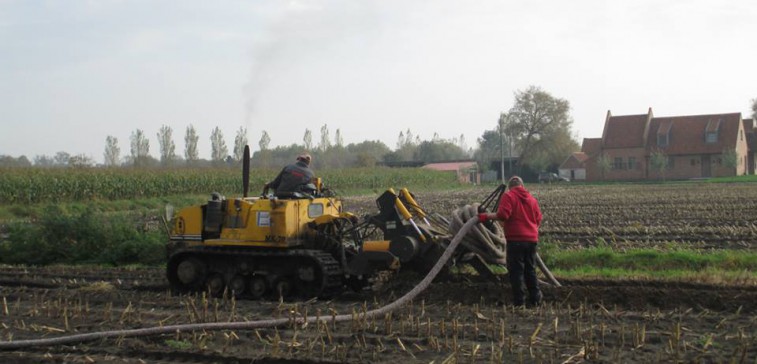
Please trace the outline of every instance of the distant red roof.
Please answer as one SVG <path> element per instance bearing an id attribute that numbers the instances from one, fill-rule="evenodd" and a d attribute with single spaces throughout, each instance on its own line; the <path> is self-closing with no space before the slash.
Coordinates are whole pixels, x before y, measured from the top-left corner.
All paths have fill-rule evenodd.
<path id="1" fill-rule="evenodd" d="M 583 152 L 574 152 L 558 167 L 561 169 L 568 169 L 585 168 L 584 163 L 590 157 Z"/>
<path id="2" fill-rule="evenodd" d="M 659 148 L 669 155 L 684 154 L 712 154 L 721 153 L 726 148 L 732 148 L 736 146 L 741 119 L 741 113 L 701 115 L 672 117 L 656 117 L 651 120 L 649 129 L 648 150 L 655 150 Z M 659 146 L 657 136 L 659 132 L 667 129 L 669 138 L 667 146 Z M 717 132 L 717 140 L 713 143 L 705 143 L 705 136 L 707 132 Z"/>
<path id="3" fill-rule="evenodd" d="M 423 168 L 426 168 L 434 170 L 443 171 L 458 171 L 462 169 L 466 169 L 477 168 L 477 162 L 473 161 L 466 161 L 462 162 L 447 162 L 429 163 L 424 165 Z"/>
<path id="4" fill-rule="evenodd" d="M 598 154 L 601 150 L 602 142 L 602 138 L 584 138 L 582 143 L 581 152 L 585 153 L 588 157 L 592 157 Z"/>
<path id="5" fill-rule="evenodd" d="M 589 159 L 588 155 L 582 152 L 575 152 L 571 154 L 580 162 L 583 162 Z"/>
<path id="6" fill-rule="evenodd" d="M 644 133 L 648 115 L 643 113 L 642 115 L 611 116 L 607 121 L 603 146 L 605 148 L 623 148 L 644 147 Z"/>

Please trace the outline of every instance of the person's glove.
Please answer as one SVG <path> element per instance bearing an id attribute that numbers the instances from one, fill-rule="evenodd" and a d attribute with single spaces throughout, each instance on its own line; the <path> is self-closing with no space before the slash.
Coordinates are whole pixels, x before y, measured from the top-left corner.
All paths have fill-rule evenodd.
<path id="1" fill-rule="evenodd" d="M 483 223 L 489 220 L 489 218 L 488 213 L 479 213 L 478 216 L 478 221 L 481 223 Z"/>

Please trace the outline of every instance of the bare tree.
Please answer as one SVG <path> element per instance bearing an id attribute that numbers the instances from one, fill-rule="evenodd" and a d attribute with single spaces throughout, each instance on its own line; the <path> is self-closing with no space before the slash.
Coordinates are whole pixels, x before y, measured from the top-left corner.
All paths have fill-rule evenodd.
<path id="1" fill-rule="evenodd" d="M 403 147 L 407 146 L 411 146 L 414 144 L 419 144 L 419 142 L 414 139 L 414 136 L 410 129 L 408 128 L 405 134 L 405 138 L 404 142 Z"/>
<path id="2" fill-rule="evenodd" d="M 57 154 L 53 157 L 54 163 L 54 165 L 62 167 L 65 167 L 69 165 L 69 161 L 71 157 L 69 153 L 62 151 L 60 151 L 56 153 Z"/>
<path id="3" fill-rule="evenodd" d="M 104 154 L 104 164 L 107 166 L 117 166 L 119 163 L 120 153 L 120 149 L 118 146 L 118 140 L 113 136 L 106 136 L 106 144 Z"/>
<path id="4" fill-rule="evenodd" d="M 271 139 L 269 135 L 265 129 L 262 133 L 262 134 L 261 138 L 259 142 L 259 146 L 261 151 L 267 151 L 269 147 Z"/>
<path id="5" fill-rule="evenodd" d="M 224 140 L 223 135 L 219 127 L 215 127 L 211 133 L 211 160 L 216 163 L 224 161 L 228 154 L 228 150 Z"/>
<path id="6" fill-rule="evenodd" d="M 331 146 L 329 132 L 327 124 L 325 124 L 320 128 L 321 134 L 320 143 L 318 149 L 322 151 L 328 150 Z"/>
<path id="7" fill-rule="evenodd" d="M 342 148 L 344 145 L 343 140 L 340 129 L 337 129 L 335 132 L 335 146 L 339 148 Z"/>
<path id="8" fill-rule="evenodd" d="M 305 149 L 306 150 L 312 150 L 313 145 L 312 138 L 312 134 L 311 130 L 305 128 L 305 132 L 303 137 L 303 141 Z"/>
<path id="9" fill-rule="evenodd" d="M 37 155 L 33 158 L 34 162 L 34 166 L 39 167 L 51 167 L 55 165 L 54 159 L 52 157 L 45 155 Z"/>
<path id="10" fill-rule="evenodd" d="M 88 156 L 84 154 L 80 154 L 69 157 L 68 166 L 75 168 L 81 168 L 92 167 L 95 163 L 93 159 Z"/>
<path id="11" fill-rule="evenodd" d="M 199 138 L 194 127 L 190 124 L 186 130 L 184 141 L 185 139 L 185 147 L 184 154 L 186 162 L 190 165 L 194 164 L 199 158 L 199 155 L 197 147 Z"/>
<path id="12" fill-rule="evenodd" d="M 261 163 L 264 168 L 268 167 L 270 156 L 269 146 L 271 140 L 268 133 L 264 130 L 258 143 L 260 148 Z"/>
<path id="13" fill-rule="evenodd" d="M 175 144 L 172 138 L 172 128 L 166 125 L 162 125 L 157 134 L 158 141 L 159 143 L 161 164 L 165 166 L 169 165 L 176 159 L 175 150 Z"/>
<path id="14" fill-rule="evenodd" d="M 467 153 L 468 148 L 466 143 L 464 134 L 460 134 L 460 135 L 457 141 L 458 143 L 459 148 Z"/>
<path id="15" fill-rule="evenodd" d="M 131 149 L 130 151 L 134 166 L 140 167 L 146 165 L 149 155 L 149 141 L 141 129 L 136 129 L 131 135 Z"/>
<path id="16" fill-rule="evenodd" d="M 240 126 L 240 128 L 237 132 L 235 139 L 234 152 L 234 159 L 237 161 L 242 161 L 243 158 L 244 148 L 248 143 L 247 134 L 247 129 Z"/>

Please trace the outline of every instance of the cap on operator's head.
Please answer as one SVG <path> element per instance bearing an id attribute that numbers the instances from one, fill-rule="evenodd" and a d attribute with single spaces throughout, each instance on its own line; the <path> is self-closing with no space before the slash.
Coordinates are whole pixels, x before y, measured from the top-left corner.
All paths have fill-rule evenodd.
<path id="1" fill-rule="evenodd" d="M 511 188 L 519 186 L 523 186 L 523 182 L 521 178 L 518 176 L 512 176 L 508 181 L 508 187 Z"/>
<path id="2" fill-rule="evenodd" d="M 310 164 L 311 160 L 312 159 L 310 155 L 306 153 L 305 153 L 298 155 L 296 159 L 299 161 L 303 161 L 307 164 Z"/>

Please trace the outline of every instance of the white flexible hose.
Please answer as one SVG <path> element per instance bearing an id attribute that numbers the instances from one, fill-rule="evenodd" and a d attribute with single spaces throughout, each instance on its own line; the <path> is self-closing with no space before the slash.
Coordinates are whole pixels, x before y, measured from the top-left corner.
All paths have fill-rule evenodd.
<path id="1" fill-rule="evenodd" d="M 175 325 L 137 329 L 117 330 L 86 333 L 51 338 L 11 341 L 0 341 L 0 350 L 8 350 L 39 346 L 46 346 L 70 344 L 115 337 L 132 337 L 171 334 L 201 330 L 245 330 L 281 326 L 291 322 L 288 318 L 254 321 L 223 322 Z M 478 223 L 478 219 L 469 219 L 460 229 L 438 261 L 420 283 L 402 297 L 387 305 L 367 312 L 357 316 L 361 319 L 384 315 L 406 304 L 427 288 L 448 260 L 465 235 Z M 317 320 L 325 322 L 339 322 L 351 320 L 355 317 L 351 314 L 336 315 L 330 319 L 321 317 L 310 316 L 296 319 L 297 323 L 313 323 Z"/>
<path id="2" fill-rule="evenodd" d="M 470 234 L 466 234 L 462 242 L 464 247 L 483 258 L 488 263 L 506 265 L 506 242 L 503 229 L 499 223 L 490 224 L 495 231 L 492 231 L 483 224 L 476 225 L 473 229 Z M 459 233 L 465 222 L 478 219 L 478 212 L 479 204 L 475 203 L 454 210 L 449 227 L 449 231 L 454 234 Z"/>

